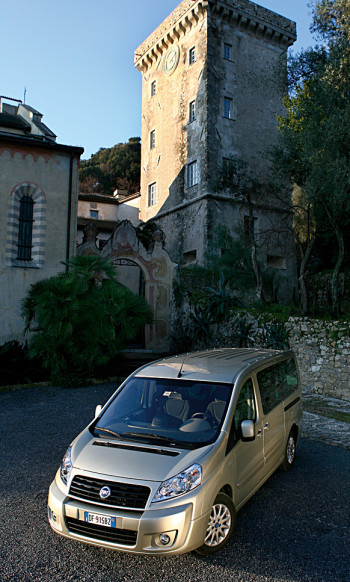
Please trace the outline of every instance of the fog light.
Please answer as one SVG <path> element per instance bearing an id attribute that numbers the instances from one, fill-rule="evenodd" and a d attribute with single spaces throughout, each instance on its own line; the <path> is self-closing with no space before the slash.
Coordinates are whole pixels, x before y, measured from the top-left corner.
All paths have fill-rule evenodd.
<path id="1" fill-rule="evenodd" d="M 171 539 L 169 535 L 163 533 L 161 534 L 160 534 L 159 538 L 162 545 L 168 545 L 170 543 Z"/>
<path id="2" fill-rule="evenodd" d="M 48 506 L 48 511 L 49 519 L 54 522 L 56 523 L 58 520 L 57 514 L 49 507 Z"/>

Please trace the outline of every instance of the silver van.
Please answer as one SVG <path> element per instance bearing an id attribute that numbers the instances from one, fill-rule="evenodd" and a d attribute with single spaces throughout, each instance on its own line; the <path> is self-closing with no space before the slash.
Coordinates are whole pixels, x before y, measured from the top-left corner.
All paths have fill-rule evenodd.
<path id="1" fill-rule="evenodd" d="M 49 523 L 54 531 L 66 537 L 102 547 L 138 554 L 159 555 L 175 555 L 195 550 L 202 554 L 212 554 L 223 548 L 231 538 L 236 523 L 236 513 L 279 466 L 286 472 L 293 466 L 302 417 L 300 384 L 295 358 L 291 351 L 248 349 L 222 349 L 185 354 L 156 361 L 137 370 L 119 387 L 103 408 L 98 405 L 94 420 L 70 445 L 49 491 L 48 504 Z"/>

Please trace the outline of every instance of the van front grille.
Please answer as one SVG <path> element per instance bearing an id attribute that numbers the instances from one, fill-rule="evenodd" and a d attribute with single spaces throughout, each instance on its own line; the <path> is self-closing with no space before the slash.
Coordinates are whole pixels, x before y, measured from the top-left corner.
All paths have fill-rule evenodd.
<path id="1" fill-rule="evenodd" d="M 110 506 L 134 509 L 144 509 L 150 494 L 150 488 L 143 486 L 98 479 L 77 475 L 72 481 L 69 492 L 70 496 L 78 498 L 89 502 L 93 502 Z M 106 486 L 110 488 L 111 494 L 103 500 L 100 496 L 101 489 Z"/>
<path id="2" fill-rule="evenodd" d="M 66 526 L 70 532 L 90 538 L 126 546 L 132 546 L 136 545 L 137 535 L 137 531 L 107 527 L 84 522 L 70 517 L 66 517 Z"/>

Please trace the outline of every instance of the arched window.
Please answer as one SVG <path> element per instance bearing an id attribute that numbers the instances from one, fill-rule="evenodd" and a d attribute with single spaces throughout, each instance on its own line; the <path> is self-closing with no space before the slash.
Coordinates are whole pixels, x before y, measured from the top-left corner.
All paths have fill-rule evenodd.
<path id="1" fill-rule="evenodd" d="M 14 187 L 9 198 L 6 253 L 6 261 L 8 266 L 19 267 L 40 268 L 44 265 L 45 253 L 46 209 L 47 204 L 45 194 L 38 185 L 30 182 L 24 182 Z"/>
<path id="2" fill-rule="evenodd" d="M 34 200 L 29 196 L 23 196 L 20 201 L 19 223 L 18 234 L 18 245 L 17 260 L 32 261 L 32 240 L 33 228 Z"/>

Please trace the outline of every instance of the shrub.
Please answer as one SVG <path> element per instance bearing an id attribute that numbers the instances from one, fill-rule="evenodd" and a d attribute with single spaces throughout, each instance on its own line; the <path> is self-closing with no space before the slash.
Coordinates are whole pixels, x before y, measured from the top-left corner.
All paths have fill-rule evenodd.
<path id="1" fill-rule="evenodd" d="M 22 316 L 25 321 L 25 331 L 31 331 L 29 342 L 29 353 L 31 357 L 41 357 L 44 366 L 53 377 L 69 375 L 75 377 L 90 375 L 99 367 L 104 365 L 126 346 L 127 342 L 135 338 L 142 327 L 152 321 L 151 311 L 145 300 L 117 282 L 115 266 L 108 260 L 100 257 L 83 256 L 74 258 L 66 264 L 68 270 L 50 278 L 37 282 L 30 287 L 22 304 Z"/>

